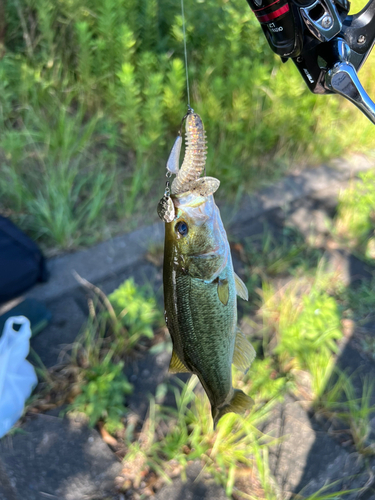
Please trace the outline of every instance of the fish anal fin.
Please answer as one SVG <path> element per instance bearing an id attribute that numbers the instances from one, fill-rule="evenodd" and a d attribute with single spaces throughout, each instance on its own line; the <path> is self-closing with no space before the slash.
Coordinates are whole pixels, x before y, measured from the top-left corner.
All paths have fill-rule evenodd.
<path id="1" fill-rule="evenodd" d="M 190 372 L 183 363 L 177 355 L 175 350 L 173 350 L 168 372 L 173 373 L 179 373 Z"/>
<path id="2" fill-rule="evenodd" d="M 226 414 L 232 412 L 239 414 L 243 414 L 247 410 L 251 408 L 255 404 L 252 398 L 244 393 L 242 390 L 235 389 L 232 397 L 229 403 L 219 408 L 215 407 L 212 408 L 212 415 L 214 422 L 214 429 L 216 429 L 216 426 L 221 417 Z"/>
<path id="3" fill-rule="evenodd" d="M 219 298 L 223 305 L 227 305 L 229 298 L 229 284 L 227 280 L 220 280 L 219 278 L 218 285 L 218 294 Z"/>
<path id="4" fill-rule="evenodd" d="M 244 300 L 248 301 L 248 291 L 246 286 L 239 276 L 235 273 L 234 274 L 236 290 L 237 295 L 243 299 Z"/>
<path id="5" fill-rule="evenodd" d="M 236 336 L 234 352 L 233 357 L 233 364 L 240 370 L 246 373 L 256 356 L 256 353 L 253 347 L 250 343 L 246 338 L 241 330 L 237 326 L 237 332 Z"/>

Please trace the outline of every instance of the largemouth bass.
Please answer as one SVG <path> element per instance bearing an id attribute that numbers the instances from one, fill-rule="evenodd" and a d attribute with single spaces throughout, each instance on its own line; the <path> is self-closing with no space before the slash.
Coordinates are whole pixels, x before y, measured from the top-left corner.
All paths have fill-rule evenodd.
<path id="1" fill-rule="evenodd" d="M 229 412 L 241 413 L 252 406 L 253 400 L 242 391 L 232 387 L 231 363 L 246 372 L 255 356 L 255 351 L 237 326 L 237 294 L 247 301 L 248 295 L 246 287 L 239 277 L 234 273 L 228 239 L 213 194 L 219 186 L 219 181 L 211 177 L 200 177 L 205 165 L 206 153 L 205 131 L 199 115 L 191 114 L 186 118 L 187 142 L 184 161 L 180 170 L 174 166 L 177 176 L 173 182 L 171 198 L 174 209 L 174 219 L 165 224 L 165 240 L 163 276 L 166 323 L 173 341 L 173 351 L 170 367 L 171 373 L 190 372 L 197 375 L 210 401 L 214 427 L 222 416 Z"/>

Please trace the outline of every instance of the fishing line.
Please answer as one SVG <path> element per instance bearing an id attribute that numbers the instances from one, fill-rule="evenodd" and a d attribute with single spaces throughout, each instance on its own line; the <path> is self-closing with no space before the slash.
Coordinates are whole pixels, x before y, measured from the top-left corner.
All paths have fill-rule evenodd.
<path id="1" fill-rule="evenodd" d="M 169 155 L 166 167 L 167 168 L 166 175 L 167 179 L 163 196 L 159 202 L 157 209 L 158 215 L 164 222 L 168 223 L 173 221 L 175 216 L 174 204 L 171 198 L 171 190 L 170 179 L 173 174 L 178 174 L 179 166 L 179 158 L 182 141 L 182 129 L 187 117 L 194 112 L 190 105 L 190 90 L 188 72 L 187 44 L 185 23 L 184 4 L 184 0 L 181 0 L 181 12 L 182 18 L 183 38 L 185 65 L 187 97 L 187 103 L 188 111 L 182 119 L 178 135 Z M 204 164 L 204 171 L 206 176 L 206 168 Z"/>
<path id="2" fill-rule="evenodd" d="M 190 104 L 190 90 L 189 86 L 188 69 L 187 47 L 186 36 L 185 23 L 184 4 L 184 0 L 181 0 L 182 25 L 183 31 L 184 54 L 185 58 L 186 83 L 187 86 L 188 112 L 192 111 Z"/>

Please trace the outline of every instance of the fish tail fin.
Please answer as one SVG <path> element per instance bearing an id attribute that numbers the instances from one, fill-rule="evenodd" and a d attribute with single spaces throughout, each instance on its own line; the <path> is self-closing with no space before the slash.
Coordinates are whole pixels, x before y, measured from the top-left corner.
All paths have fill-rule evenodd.
<path id="1" fill-rule="evenodd" d="M 243 413 L 254 405 L 254 402 L 252 398 L 244 393 L 242 390 L 235 389 L 232 398 L 229 403 L 219 408 L 215 407 L 212 408 L 212 415 L 214 422 L 214 429 L 216 429 L 217 424 L 221 417 L 227 413 L 233 412 L 239 414 Z"/>

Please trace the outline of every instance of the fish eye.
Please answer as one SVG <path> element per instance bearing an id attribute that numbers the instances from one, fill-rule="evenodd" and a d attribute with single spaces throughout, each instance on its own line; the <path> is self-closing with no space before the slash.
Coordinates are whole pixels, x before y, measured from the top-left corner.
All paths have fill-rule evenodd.
<path id="1" fill-rule="evenodd" d="M 175 231 L 179 233 L 182 236 L 186 236 L 188 233 L 188 226 L 186 222 L 185 221 L 181 221 L 177 223 L 175 227 Z"/>

